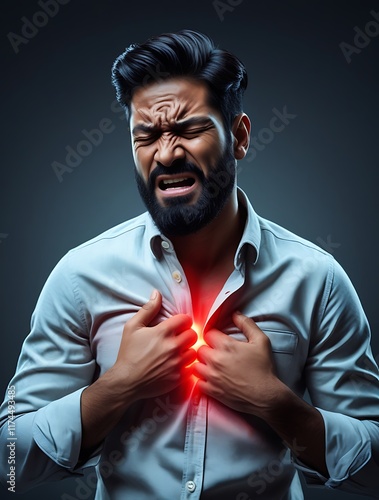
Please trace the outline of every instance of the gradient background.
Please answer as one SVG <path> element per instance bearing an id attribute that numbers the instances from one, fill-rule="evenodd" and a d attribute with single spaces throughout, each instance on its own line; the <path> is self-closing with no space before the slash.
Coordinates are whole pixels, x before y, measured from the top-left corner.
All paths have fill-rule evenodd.
<path id="1" fill-rule="evenodd" d="M 60 7 L 59 11 L 16 55 L 6 36 L 10 32 L 21 34 L 22 15 L 30 19 L 40 8 L 36 1 L 8 1 L 4 2 L 1 16 L 2 58 L 2 164 L 0 186 L 1 334 L 4 341 L 0 352 L 1 392 L 5 389 L 14 369 L 22 342 L 28 332 L 30 316 L 44 281 L 55 264 L 69 249 L 144 210 L 134 185 L 133 166 L 126 122 L 110 108 L 115 95 L 110 83 L 110 65 L 128 44 L 162 32 L 190 28 L 206 32 L 221 46 L 237 54 L 246 64 L 250 80 L 244 108 L 253 120 L 253 137 L 270 122 L 273 107 L 298 115 L 251 161 L 240 161 L 239 184 L 248 194 L 258 212 L 317 244 L 334 243 L 329 249 L 347 271 L 358 291 L 372 327 L 374 356 L 379 360 L 379 341 L 377 308 L 379 268 L 377 261 L 378 233 L 377 169 L 378 165 L 378 82 L 379 36 L 372 37 L 369 44 L 347 62 L 339 46 L 342 41 L 353 44 L 355 25 L 362 29 L 371 20 L 370 10 L 379 11 L 378 1 L 332 2 L 242 1 L 220 19 L 211 0 L 180 2 L 173 0 L 127 2 L 119 0 L 102 1 L 74 0 Z M 75 147 L 84 138 L 81 131 L 97 128 L 103 118 L 110 118 L 115 128 L 76 168 L 59 182 L 51 166 L 52 161 L 65 162 L 66 146 Z M 64 492 L 75 498 L 75 481 L 67 481 L 38 488 L 17 498 L 24 499 L 61 499 Z M 306 499 L 361 498 L 353 495 L 306 489 Z M 2 498 L 12 497 L 2 491 Z"/>

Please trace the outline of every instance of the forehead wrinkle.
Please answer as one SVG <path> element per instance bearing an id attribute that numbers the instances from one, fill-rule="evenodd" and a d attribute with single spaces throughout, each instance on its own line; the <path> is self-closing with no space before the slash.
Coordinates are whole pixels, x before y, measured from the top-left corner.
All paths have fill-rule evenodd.
<path id="1" fill-rule="evenodd" d="M 178 120 L 181 114 L 182 108 L 186 106 L 182 103 L 181 103 L 179 99 L 175 98 L 175 99 L 155 104 L 157 105 L 153 106 L 151 111 L 152 113 L 153 119 L 156 117 L 160 124 L 165 123 L 170 124 Z"/>
<path id="2" fill-rule="evenodd" d="M 143 108 L 138 108 L 138 114 L 141 115 L 141 116 L 146 123 L 152 124 L 152 121 L 150 120 L 149 113 L 149 108 L 145 108 L 141 107 Z"/>
<path id="3" fill-rule="evenodd" d="M 136 113 L 135 117 L 137 124 L 141 122 L 153 128 L 170 127 L 181 121 L 185 121 L 187 117 L 189 120 L 192 115 L 203 115 L 212 116 L 211 121 L 214 121 L 213 113 L 209 113 L 210 109 L 202 109 L 210 105 L 206 89 L 200 89 L 200 92 L 195 92 L 187 88 L 181 89 L 179 84 L 179 92 L 177 92 L 178 87 L 176 85 L 174 90 L 164 88 L 161 94 L 158 86 L 158 93 L 136 95 L 134 104 Z"/>
<path id="4" fill-rule="evenodd" d="M 178 97 L 175 93 L 157 98 L 155 102 L 150 105 L 139 107 L 138 110 L 141 115 L 151 123 L 156 123 L 160 125 L 164 122 L 168 124 L 177 121 L 181 119 L 191 112 L 192 108 L 196 108 L 197 101 L 193 99 L 188 99 L 188 96 L 184 96 Z"/>

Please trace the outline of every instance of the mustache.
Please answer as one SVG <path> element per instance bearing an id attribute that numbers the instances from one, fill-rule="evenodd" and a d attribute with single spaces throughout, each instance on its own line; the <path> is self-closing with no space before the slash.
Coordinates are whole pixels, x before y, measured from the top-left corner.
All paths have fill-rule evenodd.
<path id="1" fill-rule="evenodd" d="M 188 173 L 193 173 L 198 177 L 201 183 L 206 178 L 202 170 L 194 164 L 190 162 L 183 160 L 176 160 L 168 167 L 164 166 L 158 162 L 157 165 L 151 173 L 148 180 L 148 185 L 154 187 L 156 182 L 157 177 L 161 175 L 172 175 Z"/>

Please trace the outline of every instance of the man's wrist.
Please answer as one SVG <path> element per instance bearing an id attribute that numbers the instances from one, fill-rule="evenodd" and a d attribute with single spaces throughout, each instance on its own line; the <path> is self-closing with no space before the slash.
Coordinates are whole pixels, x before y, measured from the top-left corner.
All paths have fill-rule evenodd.
<path id="1" fill-rule="evenodd" d="M 301 425 L 305 425 L 305 420 L 310 423 L 313 417 L 318 417 L 319 413 L 316 409 L 294 393 L 291 389 L 278 379 L 278 381 L 269 388 L 269 394 L 266 407 L 263 409 L 261 417 L 271 426 L 275 429 L 277 427 L 282 427 L 287 425 L 292 426 L 297 422 Z"/>
<path id="2" fill-rule="evenodd" d="M 128 379 L 128 368 L 123 369 L 116 365 L 114 365 L 97 380 L 101 388 L 101 392 L 109 396 L 112 405 L 119 406 L 125 406 L 125 409 L 136 400 L 136 395 Z"/>
<path id="3" fill-rule="evenodd" d="M 277 422 L 283 422 L 284 419 L 291 418 L 291 415 L 294 410 L 294 405 L 296 396 L 281 380 L 276 378 L 271 381 L 266 387 L 265 401 L 265 405 L 261 407 L 260 413 L 258 416 L 264 420 L 270 425 L 274 427 Z"/>

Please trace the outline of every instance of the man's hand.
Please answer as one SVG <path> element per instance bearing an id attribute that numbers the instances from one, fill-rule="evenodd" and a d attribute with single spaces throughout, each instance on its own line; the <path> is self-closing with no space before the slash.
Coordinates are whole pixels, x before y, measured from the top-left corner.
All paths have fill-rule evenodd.
<path id="1" fill-rule="evenodd" d="M 304 401 L 294 393 L 282 382 L 276 376 L 270 341 L 268 337 L 260 330 L 253 320 L 239 313 L 234 313 L 233 318 L 234 322 L 247 338 L 247 342 L 238 341 L 215 329 L 207 332 L 204 337 L 207 344 L 198 349 L 198 363 L 193 364 L 193 372 L 199 379 L 198 386 L 201 391 L 235 410 L 256 415 L 266 421 L 303 463 L 323 474 L 327 479 L 328 473 L 325 461 L 325 432 L 323 418 L 318 410 Z"/>
<path id="2" fill-rule="evenodd" d="M 247 338 L 247 342 L 242 342 L 214 329 L 208 331 L 204 338 L 207 344 L 200 347 L 198 351 L 198 363 L 193 364 L 193 373 L 199 378 L 198 387 L 204 393 L 213 397 L 234 410 L 254 414 L 263 418 L 265 412 L 269 407 L 271 398 L 275 395 L 277 387 L 282 384 L 276 376 L 270 340 L 258 327 L 253 320 L 239 313 L 235 313 L 232 318 L 235 324 Z"/>
<path id="3" fill-rule="evenodd" d="M 115 365 L 111 369 L 115 377 L 128 388 L 128 393 L 133 393 L 136 399 L 143 399 L 158 396 L 173 389 L 191 375 L 191 371 L 187 367 L 196 360 L 196 351 L 191 348 L 197 340 L 197 333 L 190 328 L 193 320 L 187 315 L 179 314 L 168 319 L 153 327 L 149 326 L 160 310 L 162 301 L 161 294 L 155 290 L 150 299 L 125 325 L 117 359 Z"/>
<path id="4" fill-rule="evenodd" d="M 191 329 L 192 319 L 188 316 L 182 314 L 174 316 L 153 327 L 148 326 L 160 310 L 162 302 L 161 293 L 154 291 L 149 301 L 125 324 L 117 359 L 114 365 L 101 377 L 83 391 L 81 401 L 82 435 L 82 443 L 81 454 L 83 458 L 89 455 L 112 430 L 128 407 L 137 400 L 159 396 L 173 389 L 190 377 L 192 371 L 188 367 L 196 358 L 196 351 L 191 348 L 197 340 L 197 334 Z"/>

